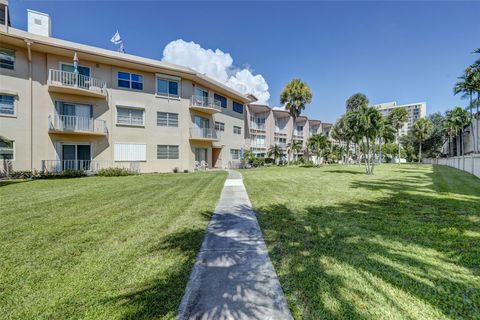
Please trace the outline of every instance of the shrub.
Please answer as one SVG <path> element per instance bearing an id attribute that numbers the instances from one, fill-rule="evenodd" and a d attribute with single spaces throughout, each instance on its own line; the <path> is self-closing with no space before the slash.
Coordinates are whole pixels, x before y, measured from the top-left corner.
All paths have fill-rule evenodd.
<path id="1" fill-rule="evenodd" d="M 263 158 L 254 158 L 252 164 L 254 167 L 258 167 L 266 165 L 265 164 L 265 159 Z"/>
<path id="2" fill-rule="evenodd" d="M 24 170 L 26 171 L 14 171 L 10 172 L 9 177 L 12 179 L 29 179 L 34 177 L 34 176 L 33 172 L 29 170 Z"/>
<path id="3" fill-rule="evenodd" d="M 189 173 L 189 170 L 188 169 L 184 169 L 183 172 L 185 173 Z"/>
<path id="4" fill-rule="evenodd" d="M 97 173 L 98 176 L 108 177 L 121 176 L 126 176 L 131 175 L 134 173 L 129 170 L 125 168 L 117 168 L 112 167 L 108 168 L 100 169 Z"/>
<path id="5" fill-rule="evenodd" d="M 174 173 L 178 173 L 179 171 L 178 167 L 175 167 L 173 170 Z"/>
<path id="6" fill-rule="evenodd" d="M 75 178 L 82 177 L 86 176 L 86 173 L 84 171 L 78 170 L 74 170 L 68 169 L 64 171 L 57 175 L 57 177 L 62 178 Z"/>

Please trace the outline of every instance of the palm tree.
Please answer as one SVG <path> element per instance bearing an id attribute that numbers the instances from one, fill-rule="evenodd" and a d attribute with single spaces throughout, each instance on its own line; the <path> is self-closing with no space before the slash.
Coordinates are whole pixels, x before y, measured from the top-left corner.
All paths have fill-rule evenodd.
<path id="1" fill-rule="evenodd" d="M 400 130 L 405 124 L 408 120 L 409 116 L 407 109 L 403 107 L 399 107 L 401 108 L 396 108 L 394 109 L 388 114 L 387 119 L 396 130 L 396 135 L 398 150 L 398 162 L 400 165 Z"/>
<path id="2" fill-rule="evenodd" d="M 288 143 L 287 146 L 287 152 L 292 155 L 295 154 L 295 155 L 301 151 L 302 151 L 303 144 L 301 141 L 297 140 L 292 140 L 292 142 Z"/>
<path id="3" fill-rule="evenodd" d="M 468 111 L 460 107 L 455 107 L 455 108 L 446 112 L 444 123 L 444 127 L 447 133 L 456 136 L 457 148 L 457 156 L 463 155 L 463 130 L 466 126 L 470 125 L 472 119 Z"/>
<path id="4" fill-rule="evenodd" d="M 429 120 L 425 118 L 421 118 L 415 122 L 413 127 L 412 130 L 413 135 L 415 136 L 418 141 L 419 145 L 419 153 L 418 162 L 421 162 L 422 148 L 422 142 L 429 138 L 431 136 L 433 129 L 433 125 Z"/>
<path id="5" fill-rule="evenodd" d="M 268 151 L 269 156 L 274 158 L 275 163 L 278 165 L 278 161 L 277 160 L 281 158 L 283 154 L 283 150 L 282 149 L 278 144 L 273 144 L 275 145 L 271 145 Z"/>
<path id="6" fill-rule="evenodd" d="M 347 112 L 350 111 L 354 111 L 360 108 L 361 107 L 367 107 L 369 104 L 369 100 L 364 93 L 356 93 L 346 100 L 346 108 Z"/>
<path id="7" fill-rule="evenodd" d="M 379 143 L 379 153 L 380 151 L 379 161 L 381 164 L 382 160 L 382 144 L 385 143 L 389 143 L 395 141 L 397 131 L 385 117 L 382 117 L 382 120 L 380 124 Z"/>
<path id="8" fill-rule="evenodd" d="M 293 120 L 291 143 L 292 145 L 293 141 L 294 132 L 296 124 L 296 119 L 300 116 L 301 112 L 305 109 L 306 105 L 310 103 L 312 99 L 312 94 L 310 88 L 306 82 L 303 82 L 299 79 L 294 79 L 287 84 L 280 95 L 280 102 L 285 108 L 289 113 Z M 288 161 L 290 161 L 290 152 L 289 154 Z"/>
<path id="9" fill-rule="evenodd" d="M 332 127 L 330 134 L 332 138 L 332 139 L 336 140 L 340 143 L 339 144 L 343 141 L 345 141 L 347 146 L 347 159 L 348 157 L 349 141 L 344 119 L 343 115 Z M 345 164 L 348 161 L 344 161 Z M 342 158 L 343 160 L 343 155 Z"/>
<path id="10" fill-rule="evenodd" d="M 347 112 L 347 122 L 349 127 L 352 132 L 355 132 L 355 138 L 365 146 L 361 150 L 364 156 L 364 161 L 366 168 L 366 174 L 373 174 L 374 168 L 374 164 L 372 160 L 372 148 L 371 143 L 376 141 L 381 134 L 383 117 L 379 110 L 373 107 L 363 106 L 354 111 Z"/>
<path id="11" fill-rule="evenodd" d="M 323 155 L 325 149 L 329 147 L 330 143 L 329 139 L 327 135 L 323 133 L 319 133 L 317 134 L 313 134 L 309 139 L 307 143 L 310 149 L 315 154 L 317 159 L 316 164 L 319 165 L 321 164 L 321 159 Z"/>
<path id="12" fill-rule="evenodd" d="M 477 80 L 477 73 L 475 68 L 473 65 L 466 68 L 463 75 L 459 77 L 460 81 L 457 82 L 454 87 L 454 94 L 456 95 L 462 92 L 462 98 L 469 98 L 470 102 L 469 104 L 470 114 L 471 118 L 473 115 L 473 98 L 474 92 L 478 89 L 475 87 L 479 84 L 475 82 L 479 80 Z M 471 132 L 473 136 L 474 144 L 475 147 L 474 150 L 476 153 L 476 144 L 477 146 L 476 135 L 473 129 L 473 122 L 470 123 L 471 128 Z"/>

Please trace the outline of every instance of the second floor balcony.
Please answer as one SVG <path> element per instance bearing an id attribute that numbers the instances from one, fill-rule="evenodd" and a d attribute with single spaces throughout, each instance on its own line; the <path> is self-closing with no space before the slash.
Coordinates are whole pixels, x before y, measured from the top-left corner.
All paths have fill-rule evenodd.
<path id="1" fill-rule="evenodd" d="M 50 68 L 48 76 L 48 88 L 51 92 L 75 94 L 76 95 L 81 95 L 100 98 L 106 98 L 107 94 L 106 85 L 106 81 L 94 78 L 77 73 L 59 70 L 51 69 Z"/>
<path id="2" fill-rule="evenodd" d="M 220 132 L 217 130 L 209 128 L 193 127 L 191 128 L 189 134 L 190 132 L 189 138 L 190 140 L 205 141 L 218 141 L 220 138 Z"/>
<path id="3" fill-rule="evenodd" d="M 197 96 L 195 95 L 191 97 L 190 102 L 190 109 L 208 114 L 212 114 L 221 112 L 221 101 L 217 100 L 210 97 Z"/>
<path id="4" fill-rule="evenodd" d="M 105 120 L 99 120 L 88 117 L 65 115 L 49 115 L 49 132 L 52 133 L 70 134 L 83 135 L 106 135 L 108 132 Z"/>

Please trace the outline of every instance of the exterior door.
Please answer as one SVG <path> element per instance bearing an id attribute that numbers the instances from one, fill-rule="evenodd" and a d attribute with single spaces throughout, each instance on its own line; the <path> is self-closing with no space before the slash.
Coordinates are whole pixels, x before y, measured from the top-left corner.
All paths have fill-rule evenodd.
<path id="1" fill-rule="evenodd" d="M 74 170 L 76 167 L 76 146 L 74 145 L 64 145 L 66 144 L 62 145 L 62 170 Z"/>
<path id="2" fill-rule="evenodd" d="M 195 148 L 195 161 L 201 162 L 203 161 L 207 162 L 207 153 L 208 149 L 204 148 Z"/>
<path id="3" fill-rule="evenodd" d="M 62 170 L 89 170 L 90 166 L 91 158 L 91 145 L 75 145 L 63 144 L 62 147 Z"/>
<path id="4" fill-rule="evenodd" d="M 78 170 L 88 170 L 90 169 L 91 155 L 91 146 L 89 145 L 77 145 L 77 154 L 78 166 Z"/>

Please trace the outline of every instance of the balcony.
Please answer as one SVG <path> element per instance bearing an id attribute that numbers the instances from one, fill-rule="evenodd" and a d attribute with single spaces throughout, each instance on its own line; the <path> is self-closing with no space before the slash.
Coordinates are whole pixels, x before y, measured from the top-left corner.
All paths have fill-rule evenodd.
<path id="1" fill-rule="evenodd" d="M 280 128 L 276 127 L 275 130 L 274 134 L 275 133 L 277 135 L 282 136 L 286 136 L 287 134 L 287 129 L 283 128 Z"/>
<path id="2" fill-rule="evenodd" d="M 87 117 L 64 115 L 49 115 L 49 132 L 52 133 L 70 134 L 91 135 L 106 135 L 108 132 L 106 125 L 106 121 L 102 120 L 94 120 L 93 118 Z"/>
<path id="3" fill-rule="evenodd" d="M 190 129 L 190 140 L 203 141 L 217 141 L 220 139 L 220 135 L 219 131 L 212 129 L 208 128 L 204 128 L 194 127 Z"/>
<path id="4" fill-rule="evenodd" d="M 134 172 L 140 172 L 140 162 L 130 161 L 132 162 L 113 162 L 105 160 L 80 160 L 42 160 L 42 171 L 46 172 L 57 173 L 63 172 L 66 170 L 76 170 L 83 171 L 89 173 L 97 173 L 100 169 L 109 168 L 120 168 L 128 170 Z"/>
<path id="5" fill-rule="evenodd" d="M 265 143 L 263 143 L 251 142 L 250 148 L 251 146 L 251 148 L 262 149 L 266 149 L 267 147 Z"/>
<path id="6" fill-rule="evenodd" d="M 221 112 L 221 102 L 210 97 L 196 96 L 195 95 L 191 97 L 190 104 L 190 109 L 195 111 L 202 112 L 208 114 L 213 114 Z"/>
<path id="7" fill-rule="evenodd" d="M 50 92 L 65 93 L 100 98 L 106 98 L 107 94 L 106 85 L 106 81 L 97 79 L 72 72 L 50 69 L 48 79 L 48 89 Z"/>

